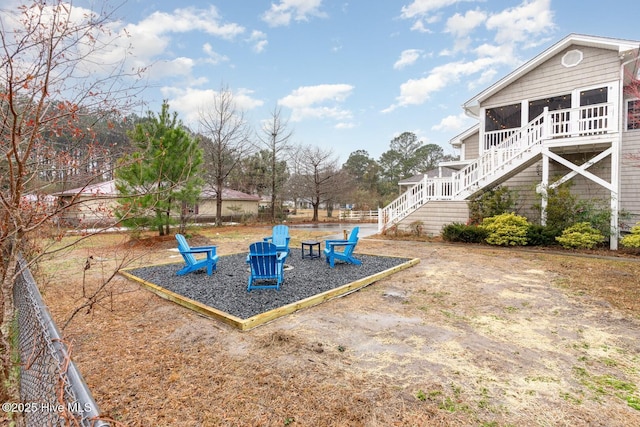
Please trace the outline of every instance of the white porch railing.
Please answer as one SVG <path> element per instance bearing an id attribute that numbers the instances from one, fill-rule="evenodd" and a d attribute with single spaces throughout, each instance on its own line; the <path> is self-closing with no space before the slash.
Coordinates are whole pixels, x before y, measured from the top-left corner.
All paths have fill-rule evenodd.
<path id="1" fill-rule="evenodd" d="M 485 132 L 484 141 L 483 151 L 486 151 L 498 145 L 503 141 L 508 138 L 515 133 L 521 130 L 517 128 L 515 129 L 506 129 L 495 131 Z"/>
<path id="2" fill-rule="evenodd" d="M 462 200 L 482 187 L 489 181 L 493 181 L 495 177 L 503 175 L 536 154 L 531 151 L 532 147 L 540 145 L 546 133 L 544 123 L 549 123 L 549 120 L 545 120 L 547 112 L 546 111 L 517 132 L 513 133 L 494 147 L 485 152 L 473 162 L 452 175 L 455 200 Z"/>
<path id="3" fill-rule="evenodd" d="M 488 185 L 503 177 L 539 154 L 543 140 L 589 136 L 617 131 L 614 107 L 613 103 L 607 103 L 562 110 L 547 111 L 546 107 L 543 113 L 525 126 L 519 129 L 511 129 L 485 133 L 483 143 L 486 151 L 474 161 L 448 178 L 425 178 L 385 207 L 379 210 L 378 219 L 378 227 L 379 231 L 399 221 L 431 200 L 463 200 Z"/>

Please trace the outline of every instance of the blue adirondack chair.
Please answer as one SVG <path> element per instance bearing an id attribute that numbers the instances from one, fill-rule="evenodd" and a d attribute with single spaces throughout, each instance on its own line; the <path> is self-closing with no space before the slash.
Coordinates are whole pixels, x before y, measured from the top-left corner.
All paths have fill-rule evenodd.
<path id="1" fill-rule="evenodd" d="M 176 238 L 178 242 L 178 249 L 184 260 L 186 265 L 177 272 L 177 275 L 183 275 L 206 267 L 208 275 L 212 275 L 213 271 L 216 270 L 217 262 L 219 257 L 216 252 L 216 246 L 210 246 L 190 247 L 184 236 L 180 234 L 176 234 Z M 206 254 L 206 258 L 197 260 L 194 254 Z"/>
<path id="2" fill-rule="evenodd" d="M 326 262 L 329 263 L 331 268 L 334 268 L 335 260 L 339 260 L 348 263 L 356 265 L 361 265 L 361 261 L 353 257 L 354 250 L 358 241 L 358 237 L 359 227 L 354 227 L 350 234 L 348 240 L 325 240 L 325 246 L 324 253 L 326 258 Z M 336 250 L 341 248 L 343 250 Z"/>
<path id="3" fill-rule="evenodd" d="M 265 242 L 269 242 L 275 244 L 278 252 L 289 252 L 289 243 L 290 239 L 288 226 L 281 224 L 273 227 L 272 232 L 272 236 L 266 237 L 263 239 Z"/>
<path id="4" fill-rule="evenodd" d="M 247 290 L 249 292 L 253 289 L 274 289 L 279 290 L 280 286 L 284 279 L 284 265 L 288 252 L 283 252 L 278 250 L 275 244 L 263 241 L 251 244 L 249 248 L 249 254 L 246 261 L 250 266 L 251 270 Z"/>

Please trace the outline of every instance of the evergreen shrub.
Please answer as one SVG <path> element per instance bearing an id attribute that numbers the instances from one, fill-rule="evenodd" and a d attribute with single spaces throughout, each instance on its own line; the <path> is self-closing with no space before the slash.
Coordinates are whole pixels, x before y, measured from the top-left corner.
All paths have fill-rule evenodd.
<path id="1" fill-rule="evenodd" d="M 640 248 L 640 221 L 631 229 L 631 234 L 624 236 L 621 241 L 622 245 L 626 247 L 633 248 Z"/>
<path id="2" fill-rule="evenodd" d="M 558 244 L 555 238 L 561 235 L 561 230 L 554 227 L 547 226 L 543 226 L 538 224 L 531 224 L 528 229 L 526 234 L 527 238 L 527 246 L 553 246 Z"/>
<path id="3" fill-rule="evenodd" d="M 564 248 L 571 249 L 591 249 L 605 240 L 601 232 L 593 227 L 587 222 L 579 222 L 565 229 L 560 236 L 556 237 L 556 239 Z"/>
<path id="4" fill-rule="evenodd" d="M 484 228 L 476 225 L 468 225 L 461 223 L 453 222 L 455 223 L 448 224 L 443 227 L 441 234 L 443 240 L 450 242 L 477 243 L 483 243 L 488 234 Z"/>
<path id="5" fill-rule="evenodd" d="M 487 230 L 488 235 L 485 241 L 490 244 L 504 246 L 527 245 L 527 231 L 531 225 L 525 217 L 512 213 L 505 213 L 503 214 L 487 218 L 482 221 L 482 227 Z"/>

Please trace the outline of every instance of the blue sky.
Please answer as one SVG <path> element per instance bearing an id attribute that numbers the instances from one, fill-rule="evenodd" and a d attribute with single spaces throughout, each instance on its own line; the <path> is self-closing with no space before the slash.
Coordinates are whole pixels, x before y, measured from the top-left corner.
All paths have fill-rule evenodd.
<path id="1" fill-rule="evenodd" d="M 184 122 L 195 128 L 199 110 L 222 85 L 233 91 L 239 106 L 255 129 L 279 105 L 293 132 L 292 142 L 330 148 L 342 164 L 354 150 L 363 149 L 376 159 L 389 148 L 390 141 L 404 131 L 414 132 L 424 143 L 440 144 L 447 153 L 454 153 L 448 140 L 475 123 L 462 114 L 461 105 L 483 89 L 570 33 L 576 33 L 640 41 L 640 2 L 633 0 L 604 1 L 528 0 L 225 0 L 197 1 L 114 0 L 107 4 L 116 7 L 112 32 L 130 35 L 126 42 L 131 44 L 129 60 L 134 65 L 148 65 L 149 86 L 142 95 L 149 110 L 158 111 L 162 100 L 166 99 Z M 88 7 L 105 3 L 97 0 L 75 0 L 74 7 Z M 122 46 L 115 42 L 112 47 L 114 56 L 121 52 Z"/>

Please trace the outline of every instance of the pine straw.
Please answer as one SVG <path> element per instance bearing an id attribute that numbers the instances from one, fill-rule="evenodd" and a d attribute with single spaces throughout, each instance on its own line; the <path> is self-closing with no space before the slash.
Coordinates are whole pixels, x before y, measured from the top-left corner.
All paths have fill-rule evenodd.
<path id="1" fill-rule="evenodd" d="M 545 268 L 569 294 L 609 300 L 607 311 L 621 309 L 629 319 L 638 317 L 637 295 L 640 290 L 640 264 L 479 248 L 365 240 L 358 247 L 365 252 L 400 256 L 417 255 L 422 257 L 421 270 L 410 269 L 356 294 L 306 310 L 248 332 L 241 332 L 157 297 L 120 277 L 113 281 L 102 299 L 76 315 L 63 334 L 74 343 L 74 358 L 104 414 L 129 426 L 221 426 L 416 426 L 431 425 L 464 426 L 489 422 L 499 425 L 623 425 L 630 420 L 640 420 L 638 413 L 610 395 L 599 396 L 597 401 L 583 395 L 581 404 L 545 392 L 540 381 L 520 387 L 509 366 L 504 364 L 504 378 L 486 378 L 490 347 L 460 349 L 460 353 L 433 355 L 436 361 L 470 353 L 475 364 L 453 373 L 434 371 L 434 364 L 404 366 L 403 357 L 415 364 L 414 355 L 388 353 L 403 340 L 392 335 L 404 333 L 398 328 L 382 341 L 380 325 L 345 324 L 343 318 L 359 319 L 362 314 L 375 315 L 377 310 L 391 310 L 409 318 L 423 317 L 424 326 L 431 332 L 450 326 L 469 328 L 462 314 L 478 309 L 472 306 L 485 295 L 456 294 L 457 290 L 430 279 L 439 272 L 436 259 L 446 262 L 459 258 L 459 266 L 470 264 L 476 278 L 492 272 L 491 259 L 500 264 L 512 256 L 515 269 Z M 89 254 L 95 258 L 91 269 L 86 272 L 85 294 L 98 287 L 110 271 L 123 258 L 131 259 L 130 266 L 147 265 L 163 261 L 179 261 L 165 250 L 174 246 L 172 238 L 131 241 L 126 236 L 113 235 L 85 244 L 44 264 L 43 294 L 58 324 L 62 324 L 83 300 L 82 295 L 82 268 Z M 243 250 L 253 241 L 265 235 L 265 228 L 244 227 L 202 230 L 188 240 L 202 244 L 210 241 L 219 245 L 219 252 L 225 254 Z M 341 345 L 350 335 L 363 336 L 365 345 L 383 342 L 385 349 L 372 360 L 361 360 L 355 344 Z M 412 298 L 383 296 L 385 303 L 379 306 L 381 288 L 413 290 Z M 558 378 L 559 384 L 571 395 L 581 396 L 575 378 Z M 299 242 L 322 233 L 295 232 L 291 246 L 299 248 Z M 323 334 L 313 329 L 317 321 L 335 325 L 332 332 Z M 464 281 L 462 269 L 446 273 L 456 283 Z M 438 335 L 429 335 L 425 345 L 436 346 Z M 484 268 L 474 267 L 473 256 L 481 258 Z M 493 274 L 501 274 L 502 263 Z M 627 366 L 630 373 L 639 366 Z M 502 318 L 512 314 L 499 311 Z"/>

